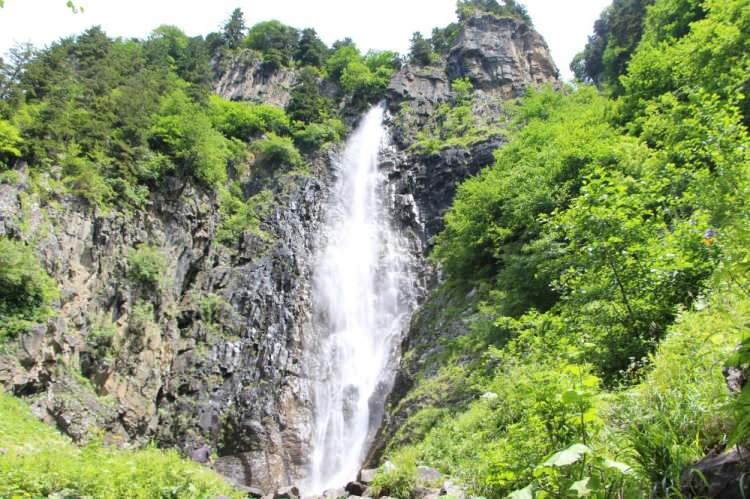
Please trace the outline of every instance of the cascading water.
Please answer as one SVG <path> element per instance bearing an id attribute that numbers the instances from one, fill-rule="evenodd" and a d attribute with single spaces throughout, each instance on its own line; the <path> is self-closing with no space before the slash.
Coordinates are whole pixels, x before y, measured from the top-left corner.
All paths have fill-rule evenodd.
<path id="1" fill-rule="evenodd" d="M 415 306 L 415 281 L 410 263 L 412 257 L 406 239 L 394 229 L 390 215 L 392 198 L 384 175 L 378 169 L 379 155 L 387 145 L 388 135 L 383 122 L 385 109 L 380 104 L 368 112 L 348 141 L 341 157 L 335 164 L 336 181 L 331 195 L 321 248 L 315 271 L 314 294 L 315 324 L 319 342 L 313 365 L 315 384 L 315 404 L 311 464 L 309 475 L 303 487 L 305 493 L 319 493 L 329 488 L 341 487 L 355 478 L 375 429 L 381 419 L 385 397 L 391 386 L 401 332 Z"/>

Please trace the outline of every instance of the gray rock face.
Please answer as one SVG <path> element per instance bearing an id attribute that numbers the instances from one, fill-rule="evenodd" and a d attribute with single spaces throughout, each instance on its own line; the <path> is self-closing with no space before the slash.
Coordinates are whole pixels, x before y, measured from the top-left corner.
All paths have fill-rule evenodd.
<path id="1" fill-rule="evenodd" d="M 443 216 L 451 204 L 458 186 L 465 179 L 476 174 L 483 168 L 494 162 L 493 151 L 504 144 L 504 138 L 492 138 L 475 145 L 470 149 L 456 148 L 447 148 L 433 154 L 409 156 L 406 160 L 391 176 L 391 181 L 398 185 L 400 193 L 405 196 L 404 203 L 408 203 L 410 195 L 424 225 L 424 235 L 429 249 L 433 237 L 443 229 Z"/>
<path id="2" fill-rule="evenodd" d="M 498 18 L 490 14 L 480 13 L 467 19 L 459 34 L 455 45 L 449 53 L 447 63 L 447 75 L 451 80 L 468 76 L 476 88 L 496 93 L 505 98 L 518 97 L 529 86 L 556 82 L 558 72 L 543 38 L 523 21 L 509 18 Z"/>
<path id="3" fill-rule="evenodd" d="M 31 228 L 21 231 L 20 210 L 13 208 L 25 185 L 2 191 L 0 226 L 10 235 L 37 239 L 37 254 L 63 290 L 56 319 L 20 337 L 12 351 L 0 357 L 0 384 L 19 395 L 46 394 L 35 398 L 34 412 L 81 442 L 90 436 L 92 428 L 102 428 L 119 441 L 137 444 L 154 439 L 165 445 L 181 448 L 189 455 L 196 450 L 205 460 L 206 448 L 219 455 L 214 467 L 238 483 L 256 485 L 268 490 L 296 479 L 306 465 L 310 427 L 311 395 L 302 357 L 313 338 L 309 323 L 311 253 L 326 189 L 319 178 L 288 177 L 285 184 L 277 186 L 275 210 L 262 226 L 270 238 L 251 251 L 226 248 L 213 242 L 220 218 L 213 196 L 193 186 L 171 179 L 167 189 L 154 195 L 147 210 L 130 214 L 115 211 L 103 217 L 74 199 L 63 199 L 60 208 L 31 204 L 25 224 Z M 128 251 L 146 241 L 158 247 L 166 259 L 165 283 L 159 290 L 146 292 L 127 279 Z M 105 356 L 96 352 L 93 341 L 101 322 L 109 323 L 112 330 L 111 348 Z M 151 302 L 155 313 L 137 334 L 131 329 L 136 303 Z M 212 318 L 206 316 L 204 301 L 208 295 L 218 304 Z M 80 380 L 82 373 L 95 389 Z"/>
<path id="4" fill-rule="evenodd" d="M 216 93 L 229 100 L 239 100 L 269 103 L 284 107 L 288 104 L 292 87 L 296 81 L 297 75 L 295 71 L 285 68 L 269 70 L 257 56 L 250 51 L 241 53 L 230 60 L 214 60 L 214 69 L 215 77 L 213 86 Z"/>
<path id="5" fill-rule="evenodd" d="M 407 101 L 420 116 L 428 115 L 434 112 L 436 106 L 450 98 L 450 83 L 443 67 L 418 67 L 406 65 L 393 77 L 387 90 L 387 99 L 392 103 Z"/>

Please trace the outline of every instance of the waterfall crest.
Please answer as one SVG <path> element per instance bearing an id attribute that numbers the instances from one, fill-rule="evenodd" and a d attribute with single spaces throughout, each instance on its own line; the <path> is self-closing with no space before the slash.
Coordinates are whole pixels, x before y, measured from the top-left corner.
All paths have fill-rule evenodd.
<path id="1" fill-rule="evenodd" d="M 380 104 L 369 110 L 349 139 L 341 156 L 334 166 L 336 177 L 330 199 L 314 276 L 314 323 L 317 336 L 317 349 L 312 360 L 315 404 L 310 474 L 303 486 L 305 494 L 320 493 L 328 488 L 341 487 L 355 478 L 374 432 L 382 417 L 384 401 L 391 387 L 401 334 L 415 305 L 415 280 L 409 265 L 411 256 L 406 240 L 392 224 L 392 194 L 378 165 L 380 154 L 388 144 L 388 135 L 384 123 L 384 107 Z"/>

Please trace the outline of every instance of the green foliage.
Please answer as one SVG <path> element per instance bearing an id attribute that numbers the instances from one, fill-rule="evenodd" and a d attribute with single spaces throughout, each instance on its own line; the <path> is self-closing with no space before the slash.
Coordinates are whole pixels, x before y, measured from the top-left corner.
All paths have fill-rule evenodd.
<path id="1" fill-rule="evenodd" d="M 461 185 L 432 253 L 452 288 L 472 290 L 466 305 L 466 332 L 421 362 L 416 387 L 399 408 L 417 407 L 388 447 L 390 455 L 416 451 L 416 458 L 462 480 L 472 493 L 489 497 L 678 497 L 684 468 L 712 449 L 750 439 L 749 388 L 732 400 L 720 370 L 725 365 L 750 366 L 746 334 L 750 299 L 750 167 L 746 68 L 750 67 L 747 43 L 750 12 L 745 1 L 656 0 L 643 17 L 643 2 L 617 2 L 605 17 L 608 43 L 600 45 L 599 62 L 608 67 L 610 88 L 619 81 L 619 99 L 608 98 L 583 85 L 562 92 L 531 90 L 514 109 L 508 144 L 496 152 L 496 163 Z M 467 131 L 458 113 L 444 137 L 432 136 L 438 147 Z M 446 310 L 432 318 L 433 330 L 452 329 L 453 312 Z M 455 105 L 459 109 L 467 90 L 454 87 Z M 643 26 L 642 38 L 634 27 Z"/>
<path id="2" fill-rule="evenodd" d="M 291 119 L 305 123 L 319 122 L 334 114 L 335 110 L 334 104 L 331 99 L 326 97 L 321 94 L 319 77 L 317 73 L 310 68 L 304 68 L 301 72 L 297 82 L 292 89 L 289 103 L 286 110 Z"/>
<path id="3" fill-rule="evenodd" d="M 392 463 L 388 463 L 379 469 L 371 485 L 372 493 L 376 496 L 388 496 L 397 499 L 411 499 L 414 495 L 416 484 L 416 469 L 415 452 L 404 451 L 395 456 Z"/>
<path id="4" fill-rule="evenodd" d="M 396 52 L 384 51 L 378 51 L 370 52 L 363 56 L 353 43 L 345 43 L 336 48 L 326 62 L 326 68 L 330 77 L 340 83 L 343 90 L 352 97 L 355 102 L 368 102 L 373 101 L 381 97 L 396 70 L 400 67 L 400 60 Z"/>
<path id="5" fill-rule="evenodd" d="M 182 166 L 185 170 L 209 186 L 226 181 L 226 162 L 230 154 L 228 144 L 225 138 L 213 128 L 210 118 L 197 107 L 182 90 L 176 90 L 163 99 L 156 119 L 150 131 L 151 143 L 156 150 L 167 154 Z M 237 131 L 233 127 L 234 123 L 227 121 L 221 124 L 233 131 Z"/>
<path id="6" fill-rule="evenodd" d="M 270 132 L 281 134 L 287 133 L 290 128 L 290 121 L 283 109 L 271 104 L 258 104 L 228 101 L 216 96 L 211 96 L 209 100 L 209 111 L 213 126 L 225 136 L 245 140 L 253 136 L 259 135 Z"/>
<path id="7" fill-rule="evenodd" d="M 267 240 L 269 236 L 261 227 L 261 223 L 270 213 L 273 206 L 274 198 L 272 192 L 264 190 L 245 200 L 238 185 L 233 183 L 229 189 L 223 189 L 219 191 L 219 202 L 222 215 L 222 224 L 217 233 L 217 238 L 221 243 L 229 246 L 237 244 L 242 233 L 249 232 Z"/>
<path id="8" fill-rule="evenodd" d="M 446 54 L 453 46 L 460 31 L 460 24 L 456 23 L 452 23 L 443 28 L 433 28 L 430 40 L 430 42 L 434 51 L 439 54 Z"/>
<path id="9" fill-rule="evenodd" d="M 311 28 L 302 30 L 297 50 L 294 59 L 304 66 L 323 67 L 328 56 L 328 49 L 324 42 L 318 37 L 316 31 Z"/>
<path id="10" fill-rule="evenodd" d="M 117 328 L 114 322 L 105 313 L 101 313 L 94 316 L 86 339 L 87 343 L 96 353 L 99 358 L 108 358 L 112 356 L 115 336 L 117 335 Z"/>
<path id="11" fill-rule="evenodd" d="M 409 56 L 410 63 L 422 66 L 429 65 L 432 61 L 434 56 L 433 55 L 431 44 L 429 40 L 425 39 L 419 31 L 412 34 Z"/>
<path id="12" fill-rule="evenodd" d="M 31 248 L 23 243 L 0 236 L 0 342 L 23 332 L 36 324 L 43 323 L 53 315 L 52 303 L 60 294 L 56 283 L 47 273 L 34 255 Z"/>
<path id="13" fill-rule="evenodd" d="M 659 42 L 660 35 L 646 36 L 646 41 L 631 61 L 629 74 L 622 79 L 627 93 L 625 98 L 626 119 L 649 110 L 646 105 L 659 96 L 669 93 L 680 103 L 696 99 L 707 100 L 714 95 L 725 105 L 735 106 L 741 112 L 745 126 L 750 122 L 750 98 L 747 91 L 747 80 L 748 54 L 750 50 L 750 14 L 744 1 L 740 0 L 723 1 L 707 0 L 701 5 L 707 12 L 706 18 L 691 23 L 689 34 L 676 40 L 669 38 Z"/>
<path id="14" fill-rule="evenodd" d="M 298 48 L 299 42 L 299 33 L 296 29 L 275 20 L 258 23 L 250 28 L 244 42 L 246 46 L 262 53 L 264 63 L 271 69 L 288 66 L 292 63 L 294 55 Z"/>
<path id="15" fill-rule="evenodd" d="M 500 3 L 496 0 L 458 0 L 456 11 L 458 18 L 462 22 L 479 12 L 492 14 L 498 17 L 507 17 L 519 19 L 531 25 L 532 21 L 524 5 L 515 0 L 504 0 Z"/>
<path id="16" fill-rule="evenodd" d="M 239 8 L 235 8 L 229 19 L 224 26 L 222 35 L 224 43 L 231 49 L 239 48 L 246 35 L 246 28 L 243 11 Z"/>
<path id="17" fill-rule="evenodd" d="M 254 142 L 252 145 L 253 150 L 256 154 L 259 162 L 266 165 L 276 165 L 297 166 L 301 165 L 303 160 L 301 155 L 290 138 L 279 136 L 272 132 L 267 134 L 264 138 Z"/>
<path id="18" fill-rule="evenodd" d="M 473 110 L 473 86 L 468 78 L 454 80 L 451 84 L 453 98 L 451 102 L 439 105 L 432 124 L 424 127 L 417 134 L 417 142 L 412 146 L 414 150 L 424 153 L 433 153 L 448 147 L 469 147 L 476 143 L 486 139 L 494 132 L 488 127 L 480 124 Z"/>
<path id="19" fill-rule="evenodd" d="M 346 131 L 346 127 L 340 119 L 332 118 L 334 119 L 328 119 L 321 123 L 310 123 L 300 128 L 294 132 L 294 142 L 303 150 L 317 150 L 326 144 L 333 143 L 340 141 Z"/>
<path id="20" fill-rule="evenodd" d="M 211 471 L 182 458 L 174 451 L 164 451 L 151 447 L 141 450 L 121 450 L 107 446 L 96 440 L 84 448 L 78 448 L 66 437 L 36 419 L 25 404 L 11 395 L 0 393 L 0 446 L 5 450 L 0 463 L 0 496 L 9 497 L 103 497 L 152 498 L 157 497 L 184 498 L 224 496 L 240 498 L 243 494 L 233 489 L 222 477 Z"/>
<path id="21" fill-rule="evenodd" d="M 10 123 L 4 120 L 0 119 L 0 164 L 9 165 L 9 160 L 21 156 L 21 151 L 18 147 L 22 141 L 19 131 Z"/>
<path id="22" fill-rule="evenodd" d="M 639 43 L 643 34 L 647 7 L 654 3 L 654 0 L 616 0 L 602 14 L 594 25 L 594 34 L 590 36 L 584 51 L 577 55 L 571 64 L 571 68 L 579 80 L 595 84 L 601 88 L 606 86 L 611 88 L 617 93 L 621 92 L 619 77 L 625 74 L 627 64 Z"/>
<path id="23" fill-rule="evenodd" d="M 128 254 L 128 278 L 132 280 L 135 284 L 142 286 L 148 289 L 157 290 L 164 284 L 165 278 L 165 271 L 167 267 L 166 259 L 161 249 L 155 246 L 145 244 L 141 244 L 136 248 L 132 248 Z"/>

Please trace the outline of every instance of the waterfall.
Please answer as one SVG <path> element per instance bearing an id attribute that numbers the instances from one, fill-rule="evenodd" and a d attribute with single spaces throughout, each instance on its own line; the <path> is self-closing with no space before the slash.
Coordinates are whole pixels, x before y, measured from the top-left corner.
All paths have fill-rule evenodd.
<path id="1" fill-rule="evenodd" d="M 391 388 L 401 334 L 415 305 L 415 280 L 409 263 L 412 257 L 405 239 L 392 224 L 393 196 L 378 165 L 381 152 L 388 146 L 388 134 L 383 122 L 385 109 L 379 105 L 369 110 L 349 139 L 341 156 L 335 163 L 335 179 L 324 227 L 314 278 L 314 319 L 318 345 L 312 361 L 315 405 L 313 427 L 311 466 L 303 489 L 306 494 L 320 493 L 329 488 L 339 488 L 355 478 L 383 412 L 384 400 Z"/>

